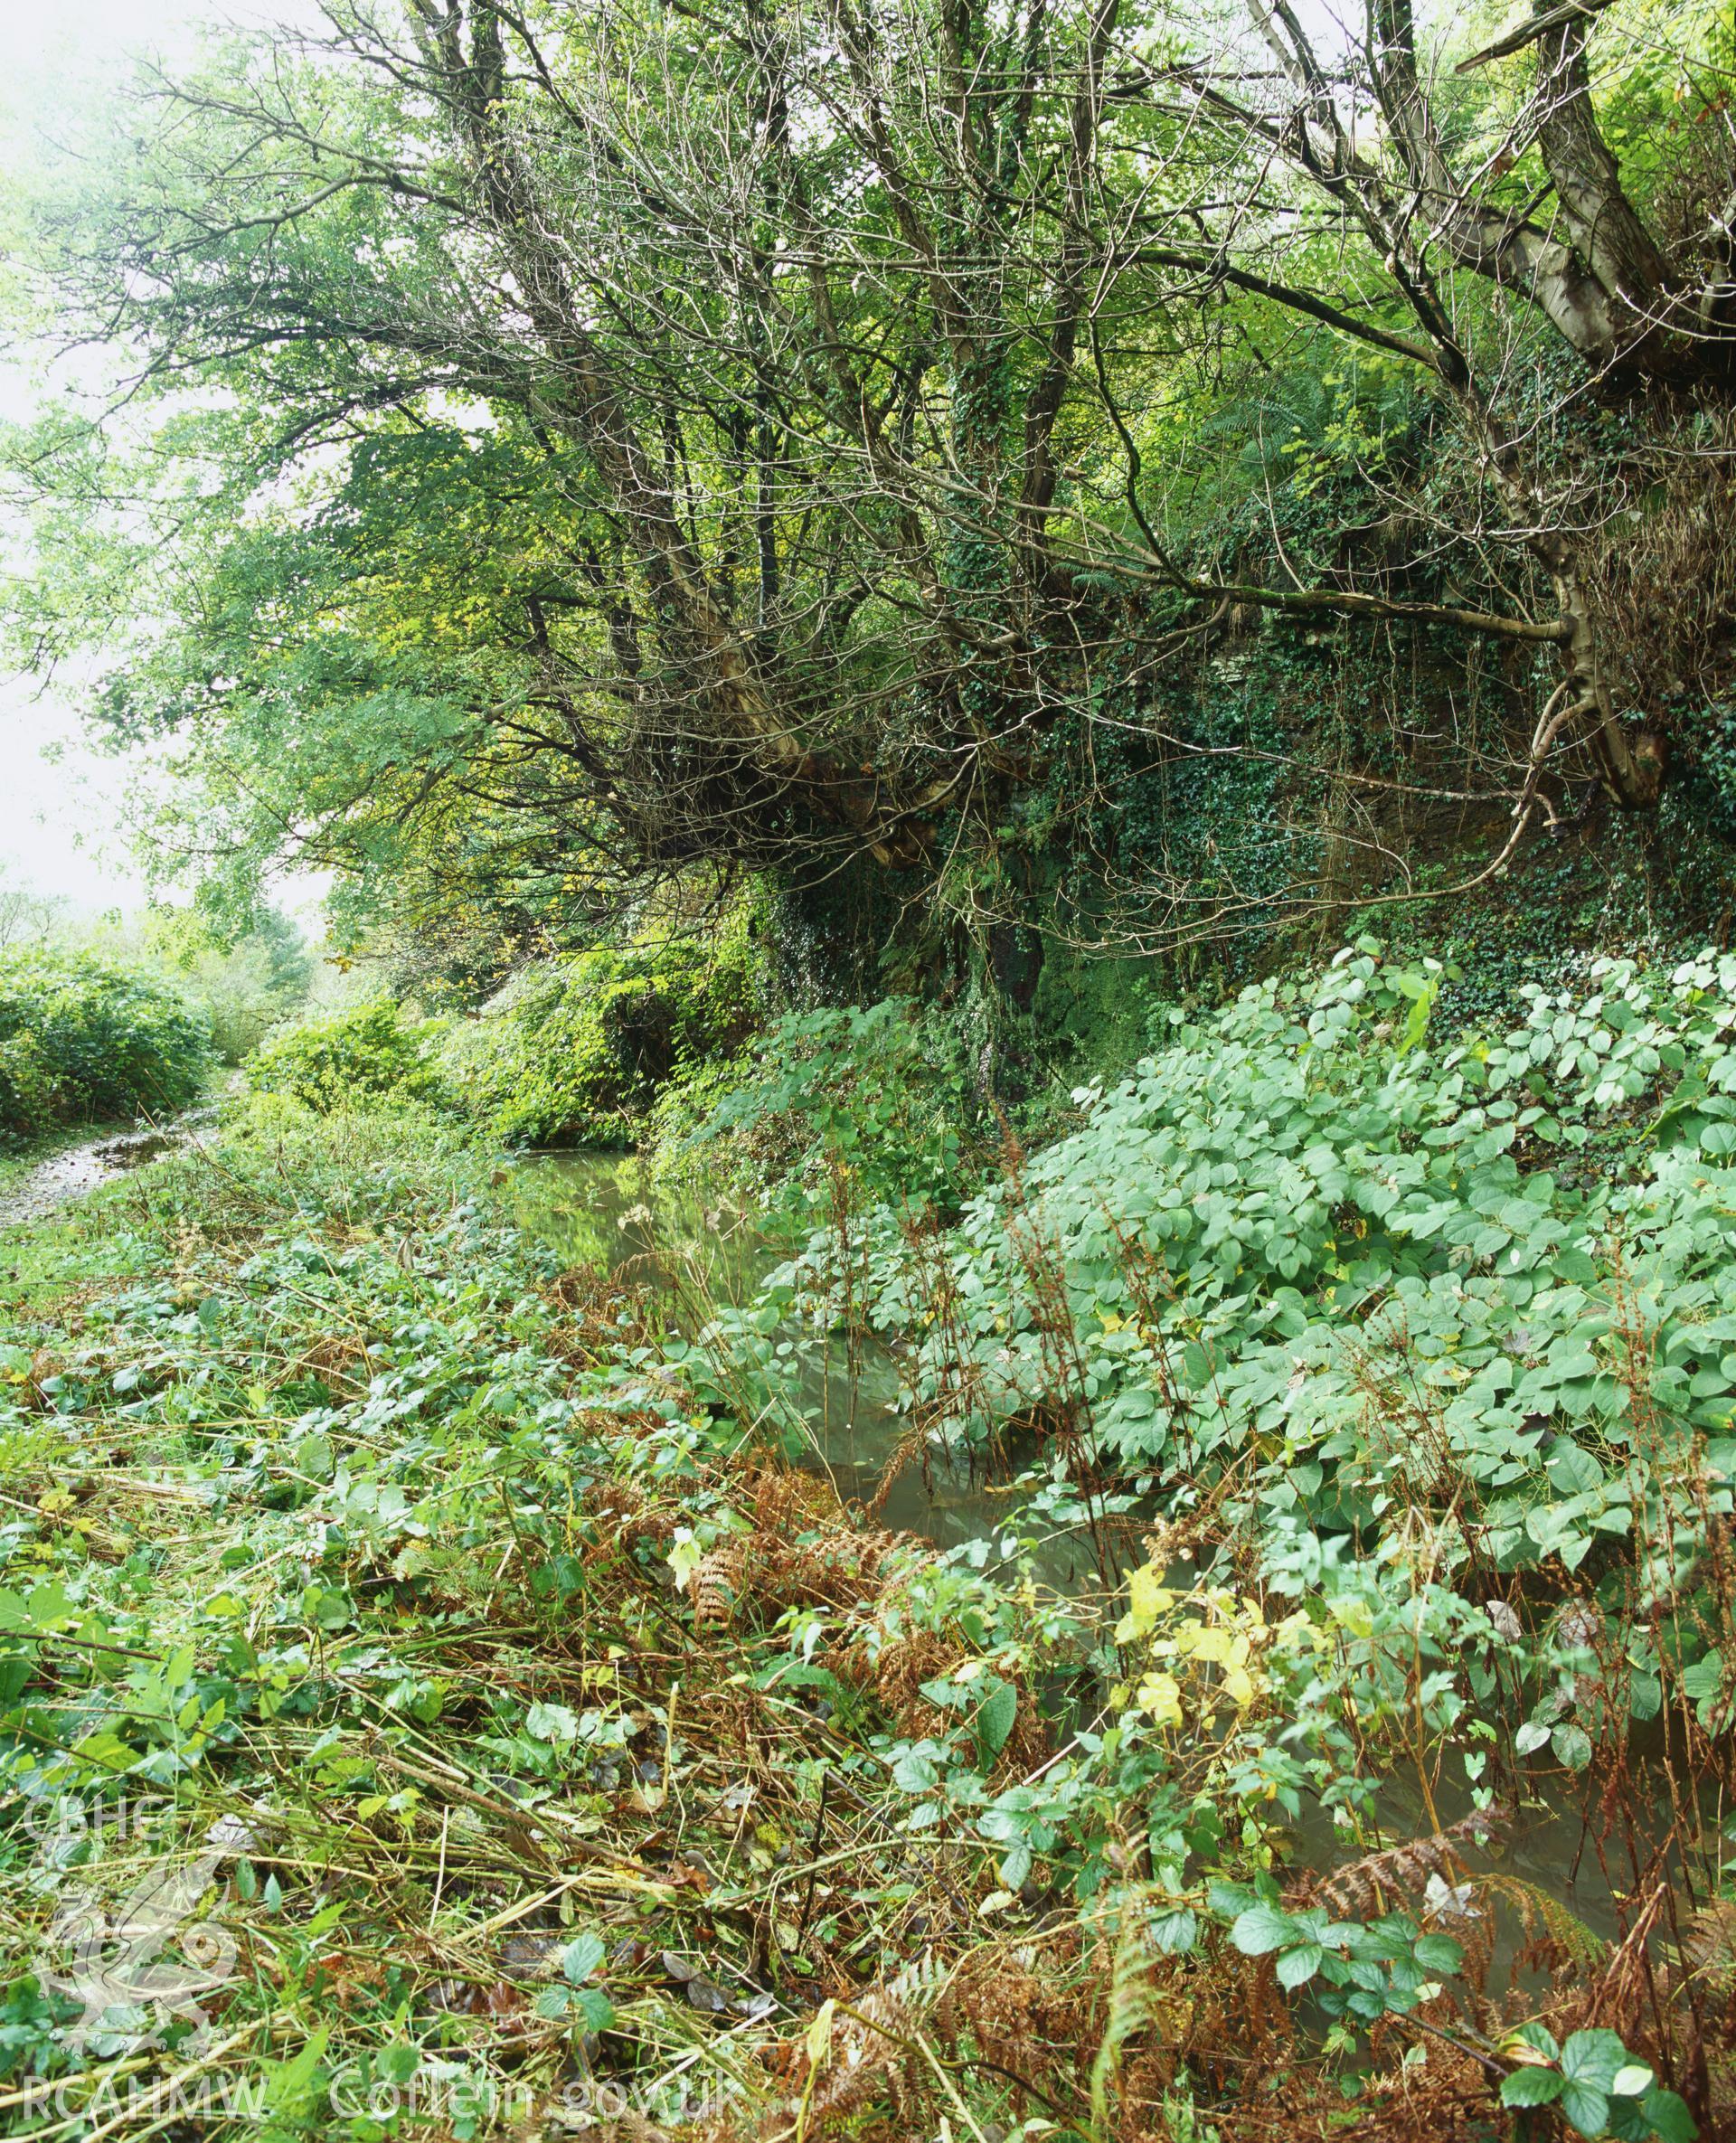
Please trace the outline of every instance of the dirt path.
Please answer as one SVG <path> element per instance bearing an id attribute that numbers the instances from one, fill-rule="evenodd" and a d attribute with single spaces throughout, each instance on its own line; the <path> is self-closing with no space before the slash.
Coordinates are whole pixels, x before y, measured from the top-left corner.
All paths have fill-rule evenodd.
<path id="1" fill-rule="evenodd" d="M 153 1159 L 182 1141 L 180 1132 L 153 1129 L 118 1134 L 110 1129 L 88 1141 L 47 1156 L 34 1169 L 0 1194 L 0 1230 L 34 1220 Z"/>

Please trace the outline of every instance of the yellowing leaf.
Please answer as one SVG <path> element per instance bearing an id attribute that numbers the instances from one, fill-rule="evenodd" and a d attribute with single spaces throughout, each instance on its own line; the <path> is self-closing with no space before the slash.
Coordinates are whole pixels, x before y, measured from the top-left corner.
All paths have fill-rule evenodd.
<path id="1" fill-rule="evenodd" d="M 1153 1563 L 1134 1572 L 1129 1581 L 1129 1612 L 1117 1629 L 1118 1641 L 1127 1641 L 1151 1629 L 1175 1604 L 1175 1593 L 1164 1583 L 1162 1572 Z"/>
<path id="2" fill-rule="evenodd" d="M 806 2035 L 806 2048 L 810 2063 L 816 2067 L 825 2060 L 830 2047 L 836 2005 L 835 1999 L 829 1998 L 824 2002 L 813 2019 Z"/>
<path id="3" fill-rule="evenodd" d="M 1146 1675 L 1141 1683 L 1138 1691 L 1138 1706 L 1156 1727 L 1179 1726 L 1184 1722 L 1180 1686 L 1175 1676 L 1163 1673 Z"/>

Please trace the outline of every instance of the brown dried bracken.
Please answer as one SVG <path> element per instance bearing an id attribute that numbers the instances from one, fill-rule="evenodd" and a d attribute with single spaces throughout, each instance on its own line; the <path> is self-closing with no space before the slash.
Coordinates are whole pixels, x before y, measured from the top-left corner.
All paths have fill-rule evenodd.
<path id="1" fill-rule="evenodd" d="M 1365 1920 L 1424 1899 L 1431 1875 L 1450 1883 L 1463 1874 L 1462 1849 L 1485 1846 L 1512 1825 L 1513 1810 L 1503 1804 L 1475 1811 L 1441 1832 L 1371 1855 L 1339 1869 L 1309 1889 L 1310 1901 L 1326 1904 L 1339 1919 Z"/>

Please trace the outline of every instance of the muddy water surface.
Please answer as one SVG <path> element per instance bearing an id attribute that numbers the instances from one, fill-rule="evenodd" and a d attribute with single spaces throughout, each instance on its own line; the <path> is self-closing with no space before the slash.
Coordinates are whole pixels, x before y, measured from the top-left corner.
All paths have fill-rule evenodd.
<path id="1" fill-rule="evenodd" d="M 576 1264 L 599 1264 L 667 1292 L 676 1325 L 690 1332 L 703 1323 L 710 1302 L 746 1303 L 787 1253 L 768 1242 L 748 1214 L 651 1185 L 636 1156 L 591 1155 L 529 1156 L 515 1165 L 515 1204 L 520 1225 Z M 871 1502 L 903 1429 L 897 1366 L 888 1348 L 872 1340 L 851 1350 L 835 1339 L 829 1352 L 796 1357 L 796 1402 L 809 1428 L 815 1468 L 829 1474 L 844 1496 Z M 1574 1812 L 1522 1795 L 1522 1805 L 1493 1859 L 1511 1875 L 1561 1903 L 1598 1935 L 1618 1940 L 1624 1918 L 1618 1897 L 1625 1872 L 1599 1868 L 1598 1850 Z M 963 1463 L 934 1451 L 926 1472 L 912 1463 L 896 1477 L 882 1505 L 882 1522 L 947 1545 L 995 1532 L 1005 1501 Z M 1381 1830 L 1391 1843 L 1429 1835 L 1435 1819 L 1449 1825 L 1471 1812 L 1473 1798 L 1465 1783 L 1443 1777 L 1431 1781 L 1432 1812 L 1413 1780 L 1391 1779 L 1379 1796 Z M 1325 1873 L 1357 1855 L 1322 1808 L 1307 1808 L 1293 1835 L 1294 1865 Z M 1044 1556 L 1045 1573 L 1062 1587 L 1094 1575 L 1089 1546 L 1080 1539 Z M 1497 1982 L 1516 1961 L 1524 1932 L 1514 1912 L 1503 1912 L 1495 1940 L 1495 1974 Z M 1669 1827 L 1660 1808 L 1656 1834 Z"/>
<path id="2" fill-rule="evenodd" d="M 520 1226 L 576 1264 L 600 1264 L 626 1278 L 645 1280 L 670 1296 L 675 1323 L 690 1332 L 703 1324 L 711 1303 L 746 1303 L 788 1252 L 768 1242 L 749 1214 L 649 1183 L 637 1156 L 590 1154 L 529 1156 L 515 1165 L 514 1204 Z M 873 1337 L 849 1345 L 836 1337 L 800 1348 L 793 1359 L 793 1399 L 811 1447 L 808 1462 L 830 1477 L 844 1499 L 872 1503 L 907 1421 L 900 1410 L 900 1377 L 891 1351 Z M 934 1450 L 927 1466 L 910 1462 L 894 1477 L 880 1506 L 882 1522 L 947 1545 L 991 1532 L 1005 1514 L 1005 1497 L 943 1451 Z"/>

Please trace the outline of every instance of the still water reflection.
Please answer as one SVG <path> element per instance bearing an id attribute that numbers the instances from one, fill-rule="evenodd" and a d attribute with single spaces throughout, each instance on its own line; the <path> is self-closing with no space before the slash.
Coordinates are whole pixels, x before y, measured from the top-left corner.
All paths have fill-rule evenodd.
<path id="1" fill-rule="evenodd" d="M 745 1304 L 788 1253 L 769 1242 L 750 1214 L 651 1181 L 638 1156 L 588 1153 L 527 1156 L 515 1164 L 515 1211 L 519 1225 L 575 1266 L 594 1264 L 666 1295 L 674 1325 L 690 1334 L 703 1326 L 712 1304 Z M 812 1449 L 807 1462 L 827 1474 L 844 1498 L 872 1503 L 908 1421 L 900 1411 L 900 1377 L 891 1351 L 871 1336 L 848 1342 L 834 1334 L 803 1345 L 792 1357 L 790 1398 Z M 899 1471 L 880 1507 L 882 1522 L 947 1545 L 992 1531 L 1005 1514 L 1007 1498 L 943 1451 L 935 1450 L 926 1470 L 914 1459 Z"/>

